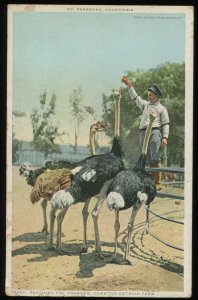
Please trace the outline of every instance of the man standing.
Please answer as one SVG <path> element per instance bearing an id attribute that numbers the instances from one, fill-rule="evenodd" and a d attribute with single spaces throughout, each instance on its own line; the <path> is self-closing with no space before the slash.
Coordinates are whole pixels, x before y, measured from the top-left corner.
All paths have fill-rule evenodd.
<path id="1" fill-rule="evenodd" d="M 137 93 L 128 78 L 125 75 L 121 80 L 128 86 L 129 95 L 132 101 L 139 107 L 142 112 L 139 128 L 140 130 L 140 142 L 141 148 L 143 145 L 144 137 L 146 130 L 147 126 L 149 123 L 149 116 L 152 111 L 158 115 L 153 123 L 151 135 L 148 147 L 147 162 L 151 168 L 152 167 L 159 168 L 161 160 L 163 147 L 167 147 L 169 132 L 169 116 L 167 110 L 160 102 L 160 98 L 162 94 L 158 85 L 154 83 L 148 89 L 148 100 L 143 100 Z M 155 180 L 157 190 L 161 189 L 161 172 L 153 172 L 152 174 Z"/>

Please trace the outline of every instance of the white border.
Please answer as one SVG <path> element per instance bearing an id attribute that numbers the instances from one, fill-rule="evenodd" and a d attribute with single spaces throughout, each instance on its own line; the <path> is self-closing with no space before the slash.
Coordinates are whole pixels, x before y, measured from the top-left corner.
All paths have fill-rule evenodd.
<path id="1" fill-rule="evenodd" d="M 192 168 L 193 134 L 193 31 L 194 13 L 193 6 L 140 6 L 92 5 L 24 5 L 17 4 L 13 5 L 8 5 L 8 45 L 7 100 L 8 115 L 7 116 L 7 205 L 7 209 L 6 214 L 7 218 L 6 233 L 6 291 L 7 295 L 29 296 L 64 296 L 68 297 L 75 296 L 114 297 L 145 297 L 149 298 L 162 297 L 190 297 L 192 290 L 192 278 L 191 274 L 192 266 Z M 12 256 L 11 258 L 12 238 L 12 204 L 10 199 L 12 190 L 12 146 L 11 142 L 12 138 L 12 67 L 13 63 L 12 52 L 13 46 L 12 41 L 13 33 L 12 29 L 13 23 L 13 12 L 63 12 L 69 12 L 118 13 L 184 13 L 186 18 L 186 25 L 185 70 L 186 81 L 185 82 L 185 201 L 185 225 L 184 239 L 185 243 L 184 250 L 184 292 L 151 292 L 131 291 L 125 292 L 105 291 L 58 291 L 40 290 L 36 291 L 26 290 L 13 290 L 11 286 Z"/>

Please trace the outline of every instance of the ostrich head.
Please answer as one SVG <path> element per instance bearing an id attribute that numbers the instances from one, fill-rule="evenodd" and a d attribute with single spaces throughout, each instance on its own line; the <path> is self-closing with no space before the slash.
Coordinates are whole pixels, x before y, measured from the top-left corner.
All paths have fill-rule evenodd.
<path id="1" fill-rule="evenodd" d="M 31 170 L 32 172 L 32 164 L 28 162 L 24 162 L 20 167 L 19 172 L 21 176 L 28 177 L 28 176 L 30 173 Z"/>
<path id="2" fill-rule="evenodd" d="M 156 195 L 156 190 L 154 185 L 150 183 L 144 183 L 146 184 L 142 184 L 142 188 L 141 191 L 138 191 L 137 196 L 142 204 L 147 205 L 149 205 L 154 199 Z"/>
<path id="3" fill-rule="evenodd" d="M 148 205 L 153 201 L 155 197 L 157 192 L 155 186 L 156 185 L 147 185 L 146 184 L 145 189 L 148 195 L 148 198 L 146 202 L 146 205 Z"/>
<path id="4" fill-rule="evenodd" d="M 90 130 L 91 133 L 93 134 L 97 132 L 101 132 L 106 126 L 105 122 L 103 121 L 99 121 L 91 125 Z"/>
<path id="5" fill-rule="evenodd" d="M 110 192 L 108 195 L 106 200 L 107 206 L 110 209 L 108 210 L 118 209 L 116 210 L 123 208 L 125 204 L 123 197 L 118 193 L 116 192 Z"/>
<path id="6" fill-rule="evenodd" d="M 116 88 L 118 89 L 114 89 L 112 90 L 114 98 L 118 97 L 119 100 L 121 96 L 121 92 L 120 88 Z"/>
<path id="7" fill-rule="evenodd" d="M 98 121 L 98 122 L 91 125 L 90 128 L 89 140 L 91 149 L 91 154 L 94 155 L 96 154 L 95 145 L 95 136 L 97 132 L 99 132 L 103 131 L 106 126 L 106 124 L 102 121 Z"/>

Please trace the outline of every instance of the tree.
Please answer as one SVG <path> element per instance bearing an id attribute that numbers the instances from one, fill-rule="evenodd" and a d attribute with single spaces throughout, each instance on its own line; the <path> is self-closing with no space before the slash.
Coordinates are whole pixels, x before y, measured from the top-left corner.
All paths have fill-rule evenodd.
<path id="1" fill-rule="evenodd" d="M 137 92 L 143 99 L 147 99 L 147 89 L 154 82 L 158 84 L 163 93 L 161 101 L 168 109 L 170 120 L 170 132 L 168 148 L 168 165 L 175 165 L 184 166 L 184 120 L 185 102 L 184 98 L 185 94 L 185 66 L 183 62 L 182 64 L 176 63 L 165 63 L 153 69 L 145 70 L 128 71 L 127 75 L 133 84 Z M 137 158 L 140 150 L 139 145 L 139 136 L 138 129 L 139 119 L 141 112 L 132 102 L 129 98 L 127 88 L 123 87 L 121 91 L 121 138 L 125 151 L 125 155 L 127 160 L 135 161 Z M 103 117 L 105 121 L 109 123 L 106 130 L 109 136 L 113 136 L 113 120 L 114 116 L 113 99 L 112 95 L 108 96 L 103 95 Z"/>
<path id="2" fill-rule="evenodd" d="M 39 112 L 38 110 L 34 108 L 32 113 L 31 115 L 31 119 L 33 130 L 33 140 L 32 144 L 35 150 L 40 151 L 44 153 L 44 158 L 47 159 L 48 155 L 51 153 L 61 153 L 59 147 L 56 143 L 55 145 L 55 140 L 65 134 L 64 132 L 60 133 L 58 130 L 58 125 L 54 125 L 53 122 L 53 115 L 55 115 L 56 96 L 57 95 L 53 94 L 49 103 L 48 105 L 47 100 L 47 96 L 46 92 L 45 92 L 41 94 L 40 99 L 40 108 Z"/>
<path id="3" fill-rule="evenodd" d="M 14 131 L 14 124 L 12 127 L 12 161 L 13 163 L 17 161 L 19 157 L 18 153 L 16 152 L 19 151 L 21 149 L 22 145 L 22 141 L 18 140 L 16 137 L 16 135 Z M 19 118 L 23 117 L 27 114 L 23 113 L 25 112 L 17 111 L 16 110 L 12 112 L 12 117 L 15 118 L 13 117 Z"/>
<path id="4" fill-rule="evenodd" d="M 14 117 L 22 117 L 26 116 L 25 112 L 18 111 L 14 110 L 12 113 Z"/>
<path id="5" fill-rule="evenodd" d="M 83 106 L 83 98 L 82 89 L 80 88 L 73 90 L 69 100 L 70 104 L 71 112 L 73 118 L 74 126 L 74 146 L 73 146 L 75 153 L 77 153 L 78 139 L 80 131 L 80 126 L 89 114 L 95 119 L 96 115 L 95 111 L 94 110 L 91 106 Z"/>

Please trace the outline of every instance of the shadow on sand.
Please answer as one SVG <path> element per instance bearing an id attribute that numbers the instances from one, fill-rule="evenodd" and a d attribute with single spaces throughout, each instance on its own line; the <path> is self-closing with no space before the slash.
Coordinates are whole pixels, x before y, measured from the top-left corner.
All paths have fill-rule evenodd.
<path id="1" fill-rule="evenodd" d="M 82 253 L 81 250 L 83 244 L 76 240 L 71 240 L 66 243 L 62 243 L 62 246 L 65 253 L 61 255 L 70 256 L 79 256 L 79 271 L 75 274 L 77 278 L 88 278 L 94 276 L 93 271 L 98 268 L 104 267 L 108 262 L 100 257 L 94 250 L 95 245 L 95 241 L 88 241 L 89 252 L 91 248 L 91 252 L 86 253 Z M 55 249 L 49 251 L 49 237 L 42 233 L 37 233 L 33 232 L 31 233 L 27 233 L 13 238 L 13 242 L 19 241 L 22 242 L 31 243 L 12 251 L 12 256 L 14 257 L 18 255 L 33 254 L 38 256 L 31 258 L 27 259 L 28 262 L 37 262 L 46 261 L 53 257 L 57 257 L 61 254 Z M 137 238 L 137 234 L 140 234 L 140 231 L 143 232 L 141 228 L 140 230 L 135 231 L 132 239 L 131 248 L 131 253 L 132 257 L 145 262 L 155 265 L 171 272 L 176 273 L 181 276 L 183 276 L 183 266 L 179 264 L 169 260 L 164 259 L 157 254 L 151 249 L 143 245 L 143 233 L 140 247 L 136 242 Z M 106 253 L 113 253 L 114 243 L 101 242 L 102 246 L 109 247 L 111 251 Z M 122 258 L 122 254 L 118 254 L 118 258 Z M 123 251 L 123 245 L 120 247 Z M 133 267 L 129 265 L 130 269 Z"/>

